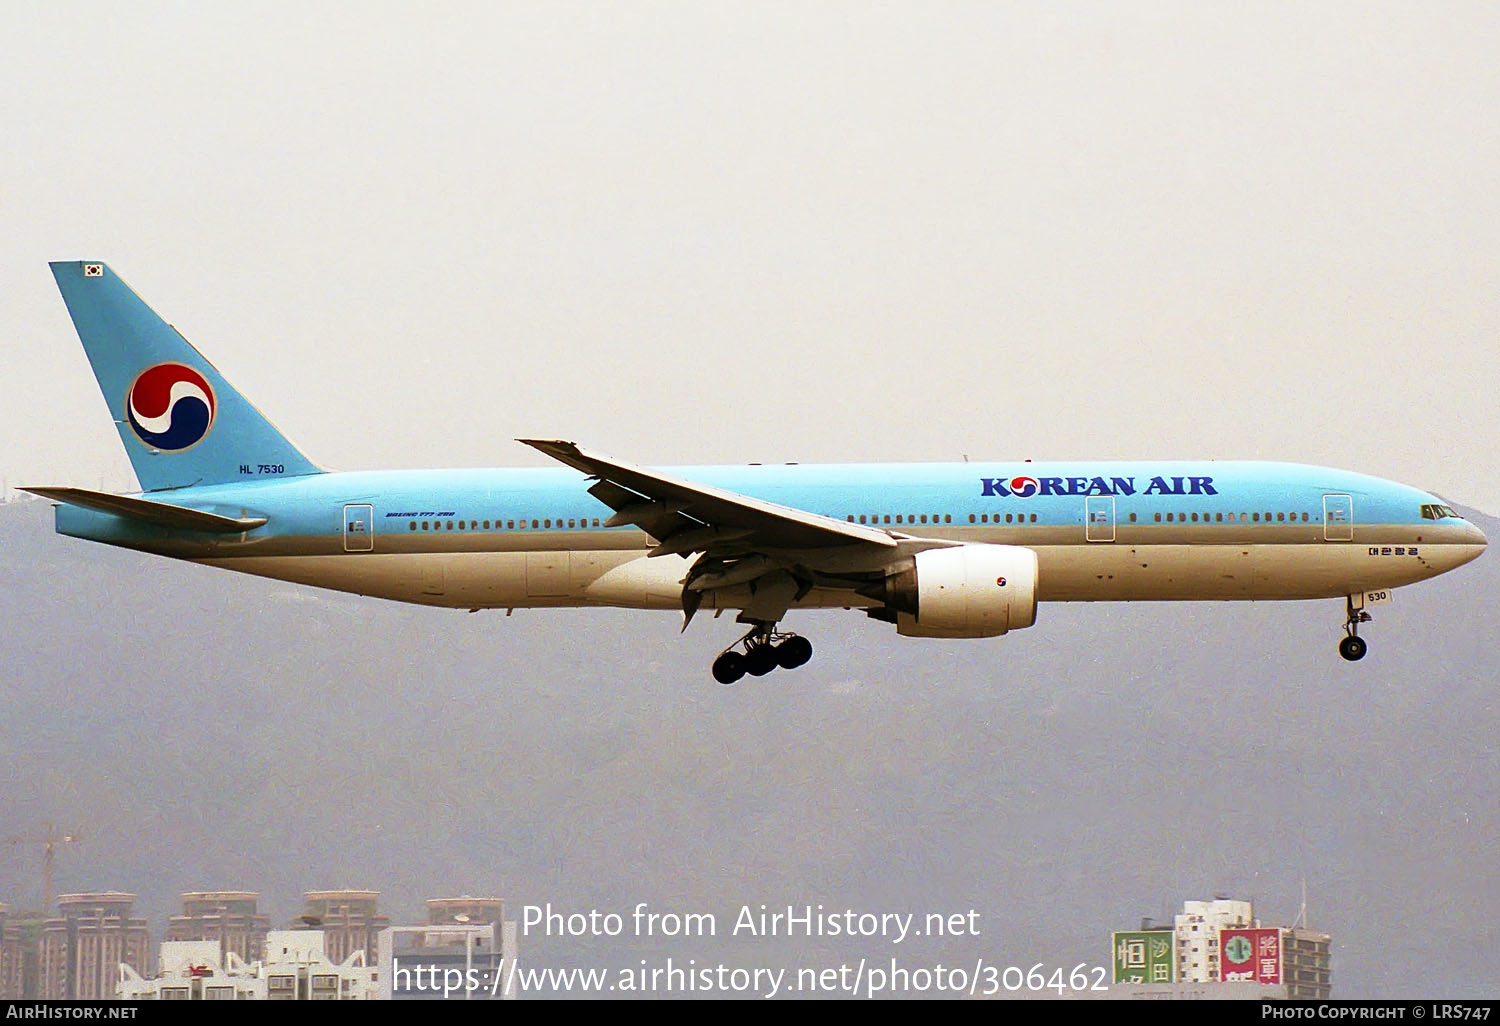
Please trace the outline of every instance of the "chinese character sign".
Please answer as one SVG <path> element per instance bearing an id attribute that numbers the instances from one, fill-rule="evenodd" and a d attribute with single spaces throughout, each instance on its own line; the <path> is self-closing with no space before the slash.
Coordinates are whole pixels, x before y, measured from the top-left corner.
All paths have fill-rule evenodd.
<path id="1" fill-rule="evenodd" d="M 1135 931 L 1113 933 L 1114 983 L 1171 983 L 1176 981 L 1176 964 L 1174 939 L 1170 931 Z"/>
<path id="2" fill-rule="evenodd" d="M 1279 929 L 1228 929 L 1220 931 L 1221 953 L 1221 980 L 1225 982 L 1249 982 L 1278 985 L 1283 982 L 1281 933 Z"/>

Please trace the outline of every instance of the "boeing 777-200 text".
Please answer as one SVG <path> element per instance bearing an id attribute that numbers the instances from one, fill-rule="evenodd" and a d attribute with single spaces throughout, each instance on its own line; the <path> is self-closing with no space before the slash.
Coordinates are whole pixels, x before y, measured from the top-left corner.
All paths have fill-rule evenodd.
<path id="1" fill-rule="evenodd" d="M 1039 601 L 1346 599 L 1342 657 L 1358 661 L 1367 650 L 1357 628 L 1391 589 L 1445 573 L 1480 556 L 1487 539 L 1443 501 L 1412 487 L 1352 472 L 1287 463 L 1195 461 L 732 466 L 648 469 L 608 457 L 568 441 L 523 439 L 563 468 L 325 472 L 312 463 L 104 263 L 72 260 L 50 265 L 143 490 L 127 496 L 64 486 L 28 489 L 56 501 L 56 530 L 62 534 L 277 579 L 407 602 L 462 608 L 596 606 L 679 610 L 686 625 L 699 610 L 733 610 L 749 631 L 713 661 L 712 675 L 723 684 L 808 662 L 812 644 L 777 627 L 791 609 L 850 607 L 916 637 L 981 639 L 1033 625 Z"/>

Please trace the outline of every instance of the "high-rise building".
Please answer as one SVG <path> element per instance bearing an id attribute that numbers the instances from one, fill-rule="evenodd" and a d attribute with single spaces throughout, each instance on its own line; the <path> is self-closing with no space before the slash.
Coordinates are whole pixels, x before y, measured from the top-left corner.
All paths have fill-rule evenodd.
<path id="1" fill-rule="evenodd" d="M 382 932 L 379 941 L 379 996 L 383 998 L 504 999 L 515 998 L 514 973 L 517 939 L 516 922 L 504 920 L 504 903 L 496 898 L 459 897 L 427 900 L 429 924 L 425 926 L 394 926 Z"/>
<path id="2" fill-rule="evenodd" d="M 218 941 L 220 948 L 220 962 L 227 964 L 227 957 L 231 952 L 247 963 L 259 960 L 263 957 L 265 937 L 270 928 L 269 917 L 257 911 L 258 894 L 254 892 L 234 891 L 208 891 L 182 893 L 183 913 L 169 918 L 164 941 Z"/>
<path id="3" fill-rule="evenodd" d="M 0 904 L 0 999 L 16 1000 L 23 997 L 23 964 L 24 952 L 18 930 L 10 921 L 8 905 Z"/>
<path id="4" fill-rule="evenodd" d="M 121 962 L 141 972 L 149 972 L 149 937 L 145 919 L 132 916 L 135 895 L 116 892 L 59 895 L 57 901 L 59 916 L 47 919 L 42 926 L 39 955 L 39 997 L 43 999 L 108 1000 L 115 998 Z"/>
<path id="5" fill-rule="evenodd" d="M 1177 944 L 1178 966 L 1178 981 L 1186 983 L 1219 982 L 1221 978 L 1219 930 L 1254 926 L 1252 903 L 1216 897 L 1214 901 L 1185 901 L 1182 912 L 1174 916 L 1174 933 Z"/>
<path id="6" fill-rule="evenodd" d="M 1328 1000 L 1331 995 L 1331 935 L 1293 927 L 1282 932 L 1283 968 L 1284 978 L 1288 987 L 1288 997 L 1295 1000 Z"/>
<path id="7" fill-rule="evenodd" d="M 464 897 L 428 900 L 429 926 L 394 926 L 382 932 L 379 939 L 379 996 L 383 998 L 504 999 L 515 998 L 514 973 L 517 938 L 516 922 L 503 920 L 504 906 L 500 899 Z"/>
<path id="8" fill-rule="evenodd" d="M 354 890 L 308 891 L 304 894 L 305 910 L 302 918 L 305 925 L 323 933 L 326 958 L 335 963 L 343 963 L 353 951 L 364 951 L 365 964 L 374 965 L 377 957 L 379 933 L 390 926 L 389 917 L 377 911 L 379 892 Z"/>
<path id="9" fill-rule="evenodd" d="M 38 995 L 38 962 L 40 937 L 43 920 L 37 916 L 6 911 L 0 914 L 0 999 L 32 999 Z"/>

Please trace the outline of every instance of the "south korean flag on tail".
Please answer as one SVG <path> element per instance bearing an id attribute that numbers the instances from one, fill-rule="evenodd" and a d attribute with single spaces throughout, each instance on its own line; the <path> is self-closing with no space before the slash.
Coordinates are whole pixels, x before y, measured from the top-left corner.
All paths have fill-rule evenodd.
<path id="1" fill-rule="evenodd" d="M 104 275 L 104 269 L 102 264 L 98 263 L 84 263 L 83 268 L 83 276 L 86 278 L 102 278 Z"/>

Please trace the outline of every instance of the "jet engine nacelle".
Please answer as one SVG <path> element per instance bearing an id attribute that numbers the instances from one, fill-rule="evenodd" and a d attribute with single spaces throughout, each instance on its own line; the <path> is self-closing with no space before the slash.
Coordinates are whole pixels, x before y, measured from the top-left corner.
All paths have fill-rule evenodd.
<path id="1" fill-rule="evenodd" d="M 886 579 L 886 607 L 895 611 L 898 633 L 904 636 L 946 638 L 973 638 L 997 636 L 1035 623 L 1038 561 L 1035 551 L 1024 547 L 980 544 L 924 550 L 916 555 L 912 566 Z"/>

